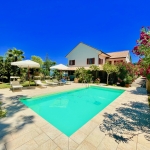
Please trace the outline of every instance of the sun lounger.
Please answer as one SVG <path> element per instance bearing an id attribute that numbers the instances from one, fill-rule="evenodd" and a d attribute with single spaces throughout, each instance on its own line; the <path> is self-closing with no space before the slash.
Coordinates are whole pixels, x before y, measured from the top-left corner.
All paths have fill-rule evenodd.
<path id="1" fill-rule="evenodd" d="M 61 79 L 60 81 L 67 85 L 70 85 L 71 83 L 71 82 L 64 79 Z"/>
<path id="2" fill-rule="evenodd" d="M 64 82 L 60 81 L 56 80 L 58 79 L 53 79 L 53 82 L 58 84 L 59 85 L 64 85 Z"/>
<path id="3" fill-rule="evenodd" d="M 45 80 L 46 84 L 56 86 L 54 85 L 58 85 L 58 83 L 47 80 Z"/>
<path id="4" fill-rule="evenodd" d="M 70 81 L 66 81 L 67 86 L 68 85 L 71 85 L 71 82 Z"/>
<path id="5" fill-rule="evenodd" d="M 34 81 L 37 87 L 37 85 L 38 85 L 42 87 L 47 87 L 47 84 L 42 83 L 41 80 L 34 80 Z"/>
<path id="6" fill-rule="evenodd" d="M 21 88 L 21 91 L 23 86 L 18 82 L 20 81 L 11 81 L 11 86 L 12 90 Z"/>

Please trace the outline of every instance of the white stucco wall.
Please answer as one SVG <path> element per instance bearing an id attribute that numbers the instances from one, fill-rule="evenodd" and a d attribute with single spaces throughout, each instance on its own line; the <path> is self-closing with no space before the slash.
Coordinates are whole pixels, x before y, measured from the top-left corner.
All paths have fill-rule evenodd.
<path id="1" fill-rule="evenodd" d="M 128 54 L 127 58 L 126 56 L 126 61 L 127 63 L 130 62 L 130 54 Z"/>
<path id="2" fill-rule="evenodd" d="M 100 51 L 96 50 L 93 48 L 82 43 L 81 43 L 75 47 L 66 57 L 67 59 L 68 57 L 68 65 L 70 66 L 81 67 L 79 66 L 87 67 L 91 65 L 92 64 L 87 64 L 87 58 L 95 58 L 95 65 L 99 65 L 98 62 L 98 54 L 101 53 Z M 75 60 L 75 65 L 69 65 L 69 60 Z M 103 62 L 105 62 L 105 60 L 103 56 L 100 56 L 101 60 L 102 58 L 104 59 Z"/>
<path id="3" fill-rule="evenodd" d="M 126 62 L 126 58 L 118 58 L 114 59 L 107 59 L 107 61 L 111 61 L 111 64 L 114 64 L 114 61 L 119 61 L 123 60 L 121 61 Z"/>
<path id="4" fill-rule="evenodd" d="M 103 63 L 104 65 L 106 61 L 106 57 L 105 57 L 101 55 L 98 56 L 100 57 L 98 58 L 103 59 Z"/>

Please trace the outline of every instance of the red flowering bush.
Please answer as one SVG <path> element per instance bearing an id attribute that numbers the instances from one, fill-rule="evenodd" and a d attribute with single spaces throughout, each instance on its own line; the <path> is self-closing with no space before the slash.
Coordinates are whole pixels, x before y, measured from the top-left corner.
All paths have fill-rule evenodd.
<path id="1" fill-rule="evenodd" d="M 125 76 L 131 76 L 132 78 L 136 77 L 134 76 L 139 74 L 137 74 L 139 67 L 138 65 L 135 65 L 131 63 L 121 62 L 117 62 L 115 65 L 119 68 L 118 77 L 123 80 L 125 78 L 127 77 Z"/>
<path id="2" fill-rule="evenodd" d="M 132 52 L 137 55 L 139 56 L 138 66 L 139 65 L 140 65 L 140 69 L 138 70 L 138 74 L 140 74 L 146 77 L 147 77 L 148 80 L 150 80 L 150 27 L 146 28 L 142 27 L 140 34 L 140 38 L 141 39 L 137 40 L 137 45 L 134 47 Z"/>

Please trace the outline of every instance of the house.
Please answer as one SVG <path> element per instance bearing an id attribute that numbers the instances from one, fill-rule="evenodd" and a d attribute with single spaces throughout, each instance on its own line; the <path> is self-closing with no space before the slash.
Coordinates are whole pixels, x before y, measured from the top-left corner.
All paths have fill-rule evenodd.
<path id="1" fill-rule="evenodd" d="M 100 71 L 99 71 L 98 75 L 104 82 L 106 77 L 106 72 L 103 71 L 103 65 L 107 62 L 112 63 L 110 64 L 114 64 L 117 62 L 130 62 L 131 60 L 131 59 L 129 51 L 122 51 L 118 52 L 106 53 L 101 50 L 95 48 L 81 42 L 73 48 L 66 56 L 66 57 L 68 60 L 68 75 L 73 75 L 75 70 L 80 67 L 84 67 L 85 69 L 89 69 L 89 68 L 92 64 L 100 67 Z"/>
<path id="2" fill-rule="evenodd" d="M 80 67 L 84 67 L 88 69 L 90 65 L 94 64 L 95 65 L 100 66 L 101 69 L 102 67 L 102 65 L 105 64 L 106 58 L 108 58 L 111 56 L 103 52 L 102 51 L 92 47 L 83 43 L 79 43 L 75 48 L 66 55 L 66 57 L 68 60 L 68 65 L 70 70 L 76 70 L 76 68 Z"/>
<path id="3" fill-rule="evenodd" d="M 86 69 L 90 68 L 88 67 L 93 64 L 99 66 L 103 71 L 103 65 L 106 63 L 104 62 L 108 62 L 112 64 L 113 64 L 119 61 L 122 62 L 130 62 L 131 60 L 130 54 L 129 51 L 122 51 L 118 52 L 106 53 L 101 50 L 99 50 L 83 43 L 81 42 L 66 55 L 66 57 L 68 60 L 69 71 L 70 70 L 75 70 L 79 67 L 85 67 Z"/>
<path id="4" fill-rule="evenodd" d="M 111 56 L 108 58 L 107 57 L 107 61 L 111 64 L 115 64 L 117 62 L 128 62 L 126 63 L 131 62 L 131 58 L 130 54 L 128 50 L 124 51 L 122 51 L 116 52 L 106 53 Z"/>

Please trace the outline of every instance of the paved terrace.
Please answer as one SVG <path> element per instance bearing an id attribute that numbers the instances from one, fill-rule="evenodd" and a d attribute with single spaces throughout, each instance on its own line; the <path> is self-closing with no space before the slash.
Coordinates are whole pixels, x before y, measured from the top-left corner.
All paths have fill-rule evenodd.
<path id="1" fill-rule="evenodd" d="M 148 106 L 147 100 L 146 89 L 138 87 L 133 87 L 127 88 L 125 92 L 98 114 L 82 127 L 71 136 L 69 138 L 53 126 L 30 109 L 25 106 L 19 101 L 19 97 L 24 96 L 35 96 L 50 93 L 68 90 L 86 86 L 82 84 L 72 83 L 72 85 L 68 85 L 53 87 L 42 88 L 35 87 L 35 89 L 23 89 L 23 91 L 19 91 L 13 92 L 8 89 L 0 89 L 0 101 L 4 102 L 3 108 L 4 107 L 8 110 L 7 117 L 0 119 L 0 150 L 77 150 L 132 150 L 150 150 L 150 110 Z"/>

